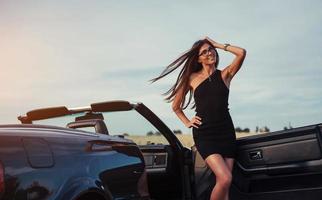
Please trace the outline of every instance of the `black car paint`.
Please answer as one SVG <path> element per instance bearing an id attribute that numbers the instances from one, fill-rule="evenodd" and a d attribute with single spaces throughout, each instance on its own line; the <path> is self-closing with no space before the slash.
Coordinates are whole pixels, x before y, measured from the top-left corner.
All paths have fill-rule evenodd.
<path id="1" fill-rule="evenodd" d="M 139 196 L 136 186 L 136 183 L 140 177 L 144 170 L 144 163 L 142 155 L 136 144 L 128 140 L 116 137 L 98 134 L 96 135 L 90 134 L 80 131 L 61 128 L 54 128 L 36 125 L 13 125 L 11 126 L 0 126 L 0 133 L 1 137 L 0 146 L 0 160 L 4 163 L 6 192 L 1 199 L 74 199 L 82 192 L 89 190 L 93 190 L 105 195 L 109 200 L 108 194 L 113 194 L 113 198 L 121 197 L 138 198 Z M 43 148 L 47 146 L 46 150 Z"/>

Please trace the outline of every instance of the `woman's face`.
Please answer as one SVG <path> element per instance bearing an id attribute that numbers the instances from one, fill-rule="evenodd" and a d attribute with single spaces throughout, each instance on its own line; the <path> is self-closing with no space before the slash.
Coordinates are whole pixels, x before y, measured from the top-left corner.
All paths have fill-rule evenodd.
<path id="1" fill-rule="evenodd" d="M 206 43 L 204 44 L 203 44 L 199 50 L 198 62 L 202 64 L 203 65 L 212 65 L 216 63 L 216 53 L 214 47 Z"/>

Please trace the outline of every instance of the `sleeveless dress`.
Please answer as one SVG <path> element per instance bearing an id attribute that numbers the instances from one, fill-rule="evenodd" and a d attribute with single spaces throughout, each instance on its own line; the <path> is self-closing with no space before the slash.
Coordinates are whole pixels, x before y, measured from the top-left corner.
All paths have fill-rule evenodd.
<path id="1" fill-rule="evenodd" d="M 194 97 L 196 108 L 196 116 L 202 117 L 201 118 L 202 125 L 197 125 L 199 128 L 192 127 L 193 137 L 196 147 L 203 159 L 206 159 L 209 155 L 217 153 L 225 157 L 236 158 L 236 138 L 234 125 L 229 112 L 228 104 L 229 90 L 225 84 L 221 76 L 221 70 L 216 69 L 210 76 L 198 85 L 194 92 Z"/>

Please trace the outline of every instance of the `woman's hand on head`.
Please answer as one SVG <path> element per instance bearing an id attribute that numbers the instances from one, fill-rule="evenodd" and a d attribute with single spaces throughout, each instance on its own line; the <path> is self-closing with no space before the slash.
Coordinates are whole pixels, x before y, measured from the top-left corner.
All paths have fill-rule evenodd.
<path id="1" fill-rule="evenodd" d="M 187 128 L 195 127 L 196 128 L 200 128 L 197 126 L 202 124 L 201 119 L 200 117 L 196 116 L 194 116 L 186 125 Z"/>

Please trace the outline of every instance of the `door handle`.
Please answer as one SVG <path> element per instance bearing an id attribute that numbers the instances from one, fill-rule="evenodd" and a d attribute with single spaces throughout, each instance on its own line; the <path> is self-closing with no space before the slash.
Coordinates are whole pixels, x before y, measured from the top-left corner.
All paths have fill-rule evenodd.
<path id="1" fill-rule="evenodd" d="M 257 151 L 253 151 L 249 152 L 249 156 L 250 160 L 259 160 L 263 158 L 262 153 L 262 151 L 260 150 L 255 150 Z"/>

